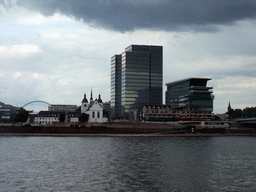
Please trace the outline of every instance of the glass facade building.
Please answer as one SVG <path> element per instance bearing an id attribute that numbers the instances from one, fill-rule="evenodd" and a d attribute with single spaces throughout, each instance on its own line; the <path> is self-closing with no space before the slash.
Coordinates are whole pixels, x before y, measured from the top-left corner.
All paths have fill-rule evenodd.
<path id="1" fill-rule="evenodd" d="M 173 108 L 180 108 L 184 110 L 191 111 L 208 111 L 212 112 L 213 110 L 213 103 L 214 97 L 212 94 L 212 87 L 207 87 L 207 81 L 212 80 L 209 78 L 189 78 L 187 79 L 186 79 L 169 83 L 166 84 L 167 88 L 166 95 L 166 105 L 170 105 Z"/>
<path id="2" fill-rule="evenodd" d="M 122 117 L 121 108 L 121 55 L 114 55 L 111 59 L 111 117 L 120 118 Z"/>
<path id="3" fill-rule="evenodd" d="M 116 117 L 120 116 L 127 119 L 131 111 L 137 110 L 141 110 L 145 104 L 152 105 L 162 105 L 162 81 L 163 77 L 162 73 L 163 67 L 163 61 L 162 57 L 163 53 L 163 46 L 139 45 L 129 45 L 121 55 L 116 55 L 112 57 L 111 78 L 111 103 L 113 111 Z M 119 76 L 121 78 L 119 81 Z"/>

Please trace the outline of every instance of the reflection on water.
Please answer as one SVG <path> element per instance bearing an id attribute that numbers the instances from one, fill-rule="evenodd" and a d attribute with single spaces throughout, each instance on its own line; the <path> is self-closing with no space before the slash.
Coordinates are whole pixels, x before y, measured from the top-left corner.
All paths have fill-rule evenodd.
<path id="1" fill-rule="evenodd" d="M 0 191 L 256 191 L 255 167 L 256 153 L 256 137 L 182 137 L 178 138 L 172 137 L 0 137 Z"/>

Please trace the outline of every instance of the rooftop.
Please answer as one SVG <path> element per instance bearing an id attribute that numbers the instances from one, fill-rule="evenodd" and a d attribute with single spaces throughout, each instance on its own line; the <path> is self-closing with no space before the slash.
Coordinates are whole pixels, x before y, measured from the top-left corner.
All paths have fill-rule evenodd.
<path id="1" fill-rule="evenodd" d="M 212 79 L 210 78 L 187 78 L 185 79 L 184 79 L 172 82 L 168 83 L 166 83 L 166 86 L 172 86 L 188 81 L 208 81 Z"/>

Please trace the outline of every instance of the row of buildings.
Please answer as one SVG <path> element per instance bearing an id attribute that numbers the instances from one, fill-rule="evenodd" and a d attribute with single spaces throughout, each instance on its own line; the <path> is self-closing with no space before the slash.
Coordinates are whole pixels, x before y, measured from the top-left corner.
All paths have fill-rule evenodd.
<path id="1" fill-rule="evenodd" d="M 91 96 L 89 100 L 89 102 L 87 98 L 85 93 L 83 98 L 82 100 L 80 108 L 76 105 L 51 105 L 48 107 L 48 111 L 41 111 L 37 114 L 33 116 L 34 115 L 30 115 L 30 119 L 29 122 L 32 123 L 44 125 L 45 124 L 51 124 L 56 123 L 60 121 L 61 115 L 65 116 L 65 122 L 74 123 L 79 122 L 79 118 L 82 113 L 87 114 L 89 118 L 88 117 L 88 122 L 91 123 L 98 123 L 109 122 L 110 104 L 109 102 L 103 102 L 101 98 L 101 97 L 100 93 L 97 100 L 97 98 L 94 100 L 92 96 L 92 92 L 91 91 Z"/>
<path id="2" fill-rule="evenodd" d="M 89 115 L 89 122 L 106 122 L 109 120 L 128 120 L 132 121 L 145 120 L 150 120 L 154 121 L 159 120 L 165 121 L 172 120 L 210 120 L 212 116 L 214 95 L 213 97 L 213 87 L 208 87 L 207 83 L 211 78 L 188 78 L 173 82 L 166 83 L 167 89 L 165 93 L 165 105 L 163 105 L 163 47 L 150 45 L 130 45 L 125 49 L 123 53 L 114 55 L 111 59 L 111 102 L 103 103 L 100 94 L 98 99 L 93 100 L 91 92 L 91 97 L 88 101 L 85 94 L 81 104 L 81 110 L 77 113 L 78 105 L 53 105 L 49 106 L 48 111 L 42 111 L 35 116 L 33 120 L 38 124 L 51 124 L 58 121 L 61 112 L 67 112 L 67 117 L 70 122 L 77 122 L 80 114 L 85 113 Z M 11 114 L 11 107 L 7 110 L 4 104 L 0 104 L 0 113 L 5 114 L 1 118 L 1 122 L 6 118 L 10 119 L 14 118 L 6 113 Z M 108 115 L 104 114 L 107 110 Z"/>
<path id="3" fill-rule="evenodd" d="M 80 106 L 74 105 L 49 105 L 47 110 L 36 113 L 32 111 L 28 111 L 30 112 L 28 116 L 27 123 L 38 124 L 43 125 L 57 123 L 64 117 L 63 121 L 72 123 L 79 122 L 79 117 L 84 113 L 88 115 L 88 122 L 108 122 L 110 118 L 110 102 L 103 102 L 99 93 L 98 99 L 93 99 L 91 91 L 91 96 L 88 102 L 87 98 L 85 93 Z M 11 123 L 15 122 L 15 118 L 18 113 L 22 107 L 17 107 L 7 104 L 0 102 L 0 123 Z"/>
<path id="4" fill-rule="evenodd" d="M 188 78 L 166 84 L 167 88 L 165 95 L 166 106 L 162 104 L 163 96 L 163 46 L 141 45 L 129 45 L 123 53 L 114 55 L 111 59 L 111 116 L 113 120 L 118 120 L 122 119 L 131 120 L 175 118 L 200 119 L 211 119 L 212 115 L 214 97 L 212 93 L 212 87 L 207 87 L 207 82 L 212 79 L 208 78 Z"/>

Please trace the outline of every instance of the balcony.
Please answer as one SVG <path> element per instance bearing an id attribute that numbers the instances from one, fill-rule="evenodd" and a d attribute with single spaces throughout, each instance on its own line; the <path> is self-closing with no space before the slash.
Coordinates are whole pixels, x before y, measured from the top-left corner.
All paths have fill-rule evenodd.
<path id="1" fill-rule="evenodd" d="M 213 87 L 199 86 L 190 86 L 189 89 L 199 89 L 206 90 L 213 89 Z"/>
<path id="2" fill-rule="evenodd" d="M 190 99 L 193 100 L 213 100 L 215 97 L 212 95 L 191 95 Z"/>

